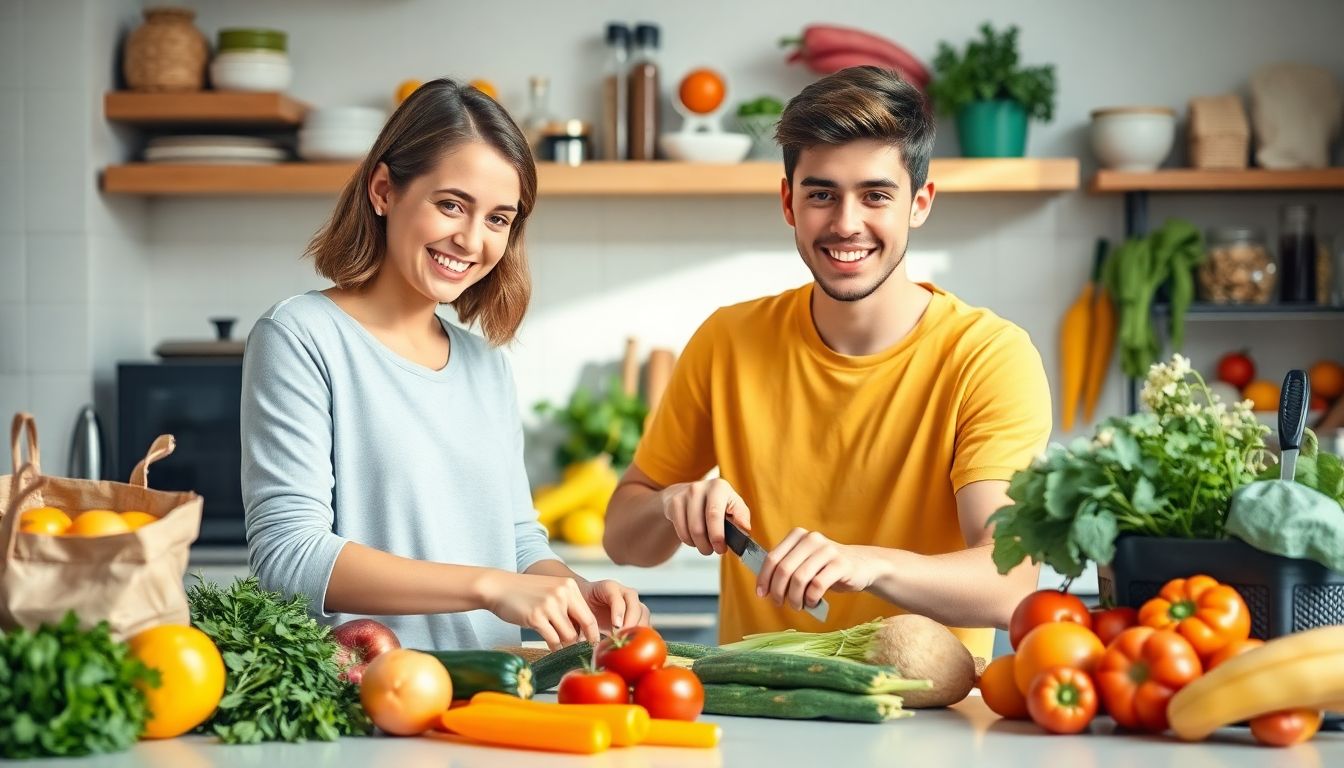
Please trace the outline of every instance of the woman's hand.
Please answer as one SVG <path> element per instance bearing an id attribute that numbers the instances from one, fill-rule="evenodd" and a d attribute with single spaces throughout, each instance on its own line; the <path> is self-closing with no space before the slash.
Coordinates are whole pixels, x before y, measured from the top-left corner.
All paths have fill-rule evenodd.
<path id="1" fill-rule="evenodd" d="M 569 577 L 512 573 L 500 570 L 492 572 L 482 580 L 481 587 L 484 607 L 505 621 L 536 631 L 552 650 L 571 645 L 583 639 L 593 644 L 599 643 L 599 624 L 590 605 L 595 604 L 581 591 L 579 583 Z M 602 594 L 607 595 L 610 591 L 605 588 Z"/>
<path id="2" fill-rule="evenodd" d="M 625 627 L 649 624 L 650 616 L 648 608 L 640 602 L 636 591 L 613 580 L 601 580 L 596 582 L 580 581 L 578 587 L 588 606 L 596 616 L 600 627 L 605 632 L 610 633 Z"/>

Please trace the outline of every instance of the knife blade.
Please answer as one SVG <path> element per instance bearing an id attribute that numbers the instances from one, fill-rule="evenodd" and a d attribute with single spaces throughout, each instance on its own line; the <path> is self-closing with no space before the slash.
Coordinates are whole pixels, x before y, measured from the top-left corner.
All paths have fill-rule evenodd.
<path id="1" fill-rule="evenodd" d="M 731 521 L 725 519 L 725 540 L 727 545 L 753 573 L 759 575 L 763 567 L 767 552 Z M 829 606 L 824 597 L 816 605 L 807 607 L 804 610 L 818 620 L 824 622 L 828 616 Z"/>
<path id="2" fill-rule="evenodd" d="M 1295 481 L 1295 469 L 1306 422 L 1307 410 L 1310 399 L 1310 386 L 1307 373 L 1299 369 L 1288 371 L 1283 384 L 1278 418 L 1279 438 L 1281 453 L 1281 480 Z"/>

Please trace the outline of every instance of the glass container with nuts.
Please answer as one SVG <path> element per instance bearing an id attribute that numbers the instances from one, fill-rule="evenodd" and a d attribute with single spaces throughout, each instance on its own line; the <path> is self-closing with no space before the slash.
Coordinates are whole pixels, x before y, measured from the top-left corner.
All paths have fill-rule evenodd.
<path id="1" fill-rule="evenodd" d="M 1273 301 L 1277 280 L 1277 266 L 1261 231 L 1247 228 L 1224 228 L 1212 231 L 1209 236 L 1207 257 L 1198 270 L 1199 297 L 1204 301 L 1221 304 L 1264 304 Z"/>

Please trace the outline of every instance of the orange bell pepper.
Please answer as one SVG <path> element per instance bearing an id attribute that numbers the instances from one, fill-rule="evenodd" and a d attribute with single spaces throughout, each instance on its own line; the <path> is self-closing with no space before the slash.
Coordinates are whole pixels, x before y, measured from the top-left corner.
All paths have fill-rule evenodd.
<path id="1" fill-rule="evenodd" d="M 1251 622 L 1250 611 L 1240 594 L 1231 586 L 1225 585 L 1206 575 L 1195 575 L 1188 578 L 1172 580 L 1163 586 L 1157 597 L 1146 602 L 1139 610 L 1139 624 L 1157 629 L 1173 629 L 1190 642 L 1202 661 L 1206 661 L 1226 646 L 1249 638 Z"/>

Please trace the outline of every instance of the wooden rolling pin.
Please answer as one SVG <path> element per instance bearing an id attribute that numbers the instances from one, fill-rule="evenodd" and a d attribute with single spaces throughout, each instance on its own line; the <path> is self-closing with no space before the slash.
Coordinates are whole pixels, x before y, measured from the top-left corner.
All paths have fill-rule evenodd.
<path id="1" fill-rule="evenodd" d="M 664 348 L 655 348 L 650 353 L 647 369 L 646 400 L 649 408 L 644 427 L 646 431 L 651 423 L 658 404 L 669 382 L 675 362 L 675 354 L 672 350 Z"/>
<path id="2" fill-rule="evenodd" d="M 622 366 L 622 391 L 627 396 L 633 396 L 637 394 L 639 389 L 639 366 L 637 344 L 637 339 L 632 336 L 627 338 L 625 353 Z"/>

